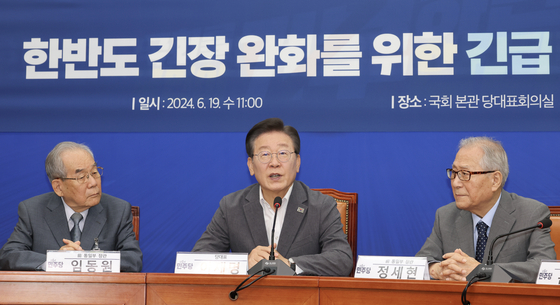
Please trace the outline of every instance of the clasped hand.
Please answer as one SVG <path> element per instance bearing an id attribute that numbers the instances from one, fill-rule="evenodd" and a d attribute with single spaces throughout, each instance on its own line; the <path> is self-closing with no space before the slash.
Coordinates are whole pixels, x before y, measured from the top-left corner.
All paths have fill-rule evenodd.
<path id="1" fill-rule="evenodd" d="M 63 242 L 66 244 L 59 249 L 59 250 L 64 251 L 82 251 L 81 242 L 79 241 L 74 242 L 70 240 L 64 239 L 63 238 Z"/>
<path id="2" fill-rule="evenodd" d="M 457 249 L 453 252 L 447 253 L 443 255 L 444 262 L 436 263 L 432 263 L 429 267 L 430 274 L 432 278 L 443 280 L 456 281 L 466 281 L 466 276 L 480 264 L 478 261 L 464 253 L 461 249 Z"/>
<path id="3" fill-rule="evenodd" d="M 252 250 L 249 255 L 248 260 L 249 268 L 251 268 L 256 264 L 263 259 L 269 259 L 270 255 L 271 247 L 269 246 L 258 246 Z M 275 248 L 274 255 L 275 259 L 277 259 L 281 260 L 289 266 L 290 266 L 288 259 L 284 258 L 276 249 L 277 244 L 274 244 L 274 250 Z"/>

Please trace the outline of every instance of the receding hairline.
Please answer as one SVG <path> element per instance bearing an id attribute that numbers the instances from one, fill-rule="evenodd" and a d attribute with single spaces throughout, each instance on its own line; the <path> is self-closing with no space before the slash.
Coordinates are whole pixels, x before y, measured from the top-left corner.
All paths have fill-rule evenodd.
<path id="1" fill-rule="evenodd" d="M 92 154 L 88 151 L 82 148 L 77 147 L 75 148 L 69 149 L 62 151 L 59 155 L 62 161 L 65 166 L 65 169 L 68 170 L 66 167 L 65 160 L 66 162 L 65 156 L 66 156 L 71 153 L 81 152 L 90 157 L 93 161 L 94 162 L 90 165 L 86 165 L 86 167 L 82 168 L 76 168 L 74 173 L 78 173 L 90 168 L 97 166 L 97 163 L 94 158 Z"/>

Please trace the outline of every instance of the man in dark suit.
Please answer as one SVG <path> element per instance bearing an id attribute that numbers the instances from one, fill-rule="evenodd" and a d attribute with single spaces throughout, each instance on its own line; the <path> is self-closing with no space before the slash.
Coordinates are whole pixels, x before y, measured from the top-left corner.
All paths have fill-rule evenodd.
<path id="1" fill-rule="evenodd" d="M 0 270 L 45 270 L 46 254 L 47 250 L 67 250 L 71 251 L 92 250 L 94 246 L 94 238 L 98 239 L 99 250 L 121 251 L 121 271 L 139 272 L 142 268 L 142 253 L 133 231 L 131 207 L 128 202 L 101 192 L 101 182 L 102 168 L 97 166 L 91 151 L 87 146 L 71 142 L 61 142 L 49 154 L 45 162 L 46 171 L 54 192 L 48 193 L 31 198 L 20 203 L 18 209 L 19 220 L 11 236 L 0 251 Z"/>
<path id="2" fill-rule="evenodd" d="M 247 164 L 251 175 L 254 175 L 258 183 L 224 197 L 210 224 L 195 245 L 192 251 L 217 252 L 236 252 L 249 253 L 249 269 L 263 259 L 269 259 L 271 244 L 275 247 L 275 256 L 294 269 L 299 274 L 334 276 L 348 276 L 352 270 L 353 260 L 352 252 L 343 232 L 340 216 L 333 198 L 311 190 L 303 183 L 295 180 L 300 167 L 300 140 L 296 129 L 290 126 L 284 126 L 282 120 L 274 118 L 257 123 L 248 133 L 246 138 Z M 275 209 L 273 204 L 276 197 L 282 198 L 282 204 L 278 211 L 274 237 L 270 237 Z"/>
<path id="3" fill-rule="evenodd" d="M 485 137 L 473 137 L 462 140 L 452 168 L 446 170 L 450 179 L 455 201 L 438 209 L 432 233 L 416 256 L 427 257 L 430 264 L 429 268 L 431 277 L 436 279 L 465 281 L 467 275 L 481 263 L 486 263 L 491 243 L 497 236 L 532 226 L 550 215 L 548 207 L 542 203 L 532 199 L 522 197 L 502 190 L 509 172 L 507 156 L 502 146 L 498 141 Z M 530 230 L 498 239 L 493 248 L 494 265 L 501 267 L 513 280 L 523 282 L 536 282 L 541 260 L 555 260 L 556 256 L 550 236 L 550 228 Z"/>

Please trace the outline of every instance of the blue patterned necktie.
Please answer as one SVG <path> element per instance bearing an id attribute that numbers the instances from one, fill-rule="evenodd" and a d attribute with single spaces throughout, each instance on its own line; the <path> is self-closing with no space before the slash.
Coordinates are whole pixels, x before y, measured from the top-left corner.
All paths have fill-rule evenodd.
<path id="1" fill-rule="evenodd" d="M 81 232 L 79 226 L 79 222 L 82 220 L 83 216 L 79 213 L 74 213 L 71 217 L 74 223 L 74 226 L 70 233 L 71 233 L 71 237 L 73 242 L 79 241 L 81 237 Z"/>
<path id="2" fill-rule="evenodd" d="M 485 249 L 488 238 L 487 233 L 488 225 L 483 222 L 484 221 L 479 221 L 476 226 L 478 234 L 478 236 L 477 243 L 475 251 L 476 255 L 475 256 L 476 260 L 482 263 Z"/>

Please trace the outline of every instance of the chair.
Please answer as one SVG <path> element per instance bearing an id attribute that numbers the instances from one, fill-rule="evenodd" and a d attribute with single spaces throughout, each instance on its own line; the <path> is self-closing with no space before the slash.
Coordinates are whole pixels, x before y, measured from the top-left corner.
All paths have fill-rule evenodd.
<path id="1" fill-rule="evenodd" d="M 337 203 L 337 208 L 341 215 L 341 220 L 344 232 L 346 234 L 347 240 L 351 248 L 353 256 L 353 270 L 355 269 L 357 257 L 357 203 L 358 195 L 357 193 L 343 192 L 329 188 L 317 188 L 312 190 L 314 190 L 333 197 Z"/>
<path id="2" fill-rule="evenodd" d="M 560 206 L 549 206 L 549 209 L 551 213 L 551 215 L 550 219 L 552 220 L 551 233 L 551 238 L 555 245 L 555 249 L 557 257 L 557 259 L 560 259 Z"/>
<path id="3" fill-rule="evenodd" d="M 140 224 L 139 215 L 139 207 L 137 206 L 133 206 L 132 205 L 131 210 L 133 218 L 132 224 L 133 222 L 133 228 L 136 238 L 136 240 L 139 240 L 139 228 Z"/>

